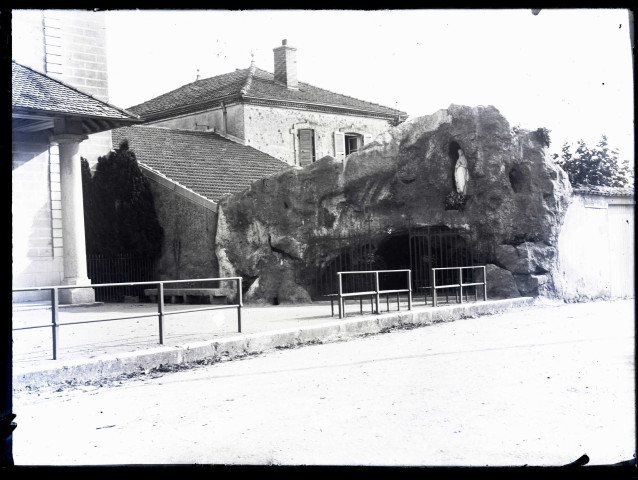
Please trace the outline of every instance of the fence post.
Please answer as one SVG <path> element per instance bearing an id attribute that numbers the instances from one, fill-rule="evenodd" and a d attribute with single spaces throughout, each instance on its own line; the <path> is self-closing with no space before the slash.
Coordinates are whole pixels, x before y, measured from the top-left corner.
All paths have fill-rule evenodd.
<path id="1" fill-rule="evenodd" d="M 408 310 L 412 310 L 412 289 L 411 274 L 411 270 L 407 270 L 408 276 Z"/>
<path id="2" fill-rule="evenodd" d="M 340 319 L 344 318 L 345 314 L 345 305 L 343 304 L 343 300 L 342 293 L 343 295 L 342 282 L 342 277 L 341 272 L 337 272 L 338 281 L 338 285 L 339 289 L 338 288 L 339 302 L 339 317 Z"/>
<path id="3" fill-rule="evenodd" d="M 58 339 L 59 327 L 58 320 L 59 320 L 58 297 L 58 289 L 55 287 L 53 287 L 51 293 L 52 315 L 52 350 L 53 354 L 52 359 L 55 360 L 57 359 L 57 343 Z"/>
<path id="4" fill-rule="evenodd" d="M 376 304 L 376 314 L 379 314 L 379 300 L 380 302 L 379 296 L 379 292 L 380 288 L 379 287 L 379 272 L 375 270 L 375 289 L 376 295 L 375 297 L 376 301 L 375 306 Z"/>
<path id="5" fill-rule="evenodd" d="M 459 291 L 460 303 L 463 303 L 463 288 L 462 267 L 459 267 Z"/>
<path id="6" fill-rule="evenodd" d="M 483 268 L 483 282 L 484 301 L 487 301 L 487 285 L 486 270 L 484 265 Z"/>
<path id="7" fill-rule="evenodd" d="M 164 341 L 164 289 L 163 282 L 158 282 L 158 310 L 159 332 L 159 344 L 163 345 Z"/>
<path id="8" fill-rule="evenodd" d="M 435 270 L 436 269 L 432 268 L 432 287 L 433 303 L 433 307 L 437 307 L 437 298 L 436 283 L 436 279 Z"/>
<path id="9" fill-rule="evenodd" d="M 238 333 L 241 333 L 241 310 L 243 301 L 242 296 L 242 279 L 240 276 L 237 280 L 238 302 L 237 312 L 238 320 Z"/>

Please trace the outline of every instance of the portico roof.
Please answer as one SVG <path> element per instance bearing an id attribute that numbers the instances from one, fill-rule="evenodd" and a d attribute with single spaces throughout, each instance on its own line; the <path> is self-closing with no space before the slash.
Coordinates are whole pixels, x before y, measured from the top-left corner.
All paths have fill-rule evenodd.
<path id="1" fill-rule="evenodd" d="M 91 134 L 142 122 L 139 116 L 98 99 L 74 87 L 31 68 L 12 61 L 12 130 L 20 132 L 53 131 L 55 120 L 70 120 L 80 123 L 83 134 Z"/>

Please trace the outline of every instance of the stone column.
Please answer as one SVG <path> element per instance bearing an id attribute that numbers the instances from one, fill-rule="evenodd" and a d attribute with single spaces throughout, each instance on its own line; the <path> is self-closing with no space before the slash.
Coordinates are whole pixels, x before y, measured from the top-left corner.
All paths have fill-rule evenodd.
<path id="1" fill-rule="evenodd" d="M 64 274 L 63 285 L 91 285 L 87 272 L 83 200 L 80 156 L 78 152 L 80 142 L 88 138 L 84 135 L 72 134 L 61 134 L 51 137 L 51 143 L 58 143 L 60 163 L 60 178 L 63 237 L 63 258 Z M 60 303 L 68 304 L 91 303 L 95 301 L 94 290 L 89 288 L 60 290 Z"/>

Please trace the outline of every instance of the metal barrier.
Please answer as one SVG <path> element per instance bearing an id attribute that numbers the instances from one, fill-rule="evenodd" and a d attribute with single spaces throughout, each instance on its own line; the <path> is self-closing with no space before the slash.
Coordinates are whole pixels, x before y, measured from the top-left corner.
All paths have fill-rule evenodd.
<path id="1" fill-rule="evenodd" d="M 459 288 L 459 297 L 460 303 L 463 303 L 463 287 L 483 285 L 483 297 L 484 301 L 487 301 L 486 283 L 486 277 L 485 266 L 468 266 L 464 267 L 456 267 L 436 268 L 432 268 L 432 288 L 433 306 L 437 307 L 437 290 L 449 288 Z M 454 270 L 459 272 L 459 279 L 458 283 L 438 286 L 436 284 L 436 271 Z M 479 282 L 463 283 L 463 269 L 483 269 L 483 281 Z M 475 287 L 475 299 L 477 299 L 477 293 Z M 467 300 L 467 290 L 466 292 L 466 302 Z"/>
<path id="2" fill-rule="evenodd" d="M 238 332 L 241 333 L 241 309 L 243 305 L 242 298 L 242 277 L 227 277 L 223 278 L 215 278 L 141 282 L 96 284 L 86 285 L 49 286 L 12 289 L 12 292 L 51 290 L 52 324 L 14 328 L 13 331 L 52 327 L 52 340 L 53 360 L 57 360 L 57 348 L 58 328 L 63 325 L 70 325 L 140 318 L 158 316 L 159 344 L 164 344 L 164 317 L 168 315 L 222 309 L 237 308 Z M 157 298 L 158 312 L 150 314 L 142 314 L 96 320 L 59 323 L 59 290 L 68 289 L 122 286 L 130 286 L 134 285 L 153 285 L 158 286 L 158 294 Z M 220 305 L 183 310 L 165 311 L 164 306 L 164 284 L 168 284 L 192 282 L 203 282 L 206 281 L 235 281 L 237 285 L 237 304 Z"/>
<path id="3" fill-rule="evenodd" d="M 397 293 L 397 305 L 400 310 L 399 297 L 401 293 L 408 293 L 408 310 L 412 310 L 412 293 L 411 270 L 407 269 L 401 269 L 399 270 L 387 270 L 365 271 L 353 271 L 337 272 L 339 290 L 337 295 L 339 308 L 339 318 L 345 318 L 345 300 L 352 297 L 359 298 L 361 303 L 364 296 L 374 296 L 375 300 L 375 309 L 374 313 L 379 314 L 379 298 L 381 294 Z M 374 290 L 352 292 L 344 293 L 342 275 L 354 275 L 356 274 L 374 275 Z M 407 272 L 407 289 L 402 289 L 380 290 L 379 283 L 379 273 L 396 273 L 398 272 Z"/>

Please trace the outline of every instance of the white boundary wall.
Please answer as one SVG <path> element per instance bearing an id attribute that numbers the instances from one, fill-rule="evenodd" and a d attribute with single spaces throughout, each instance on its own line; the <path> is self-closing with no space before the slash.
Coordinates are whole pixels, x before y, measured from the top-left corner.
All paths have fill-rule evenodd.
<path id="1" fill-rule="evenodd" d="M 555 279 L 559 295 L 567 301 L 582 301 L 594 299 L 602 299 L 634 297 L 634 198 L 630 196 L 607 196 L 575 192 L 565 217 L 558 243 L 558 274 Z"/>

